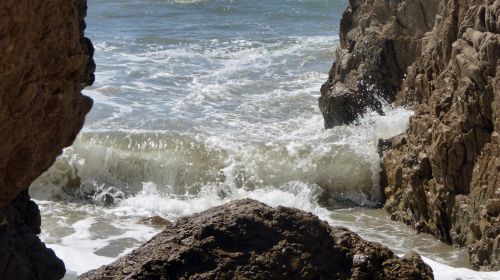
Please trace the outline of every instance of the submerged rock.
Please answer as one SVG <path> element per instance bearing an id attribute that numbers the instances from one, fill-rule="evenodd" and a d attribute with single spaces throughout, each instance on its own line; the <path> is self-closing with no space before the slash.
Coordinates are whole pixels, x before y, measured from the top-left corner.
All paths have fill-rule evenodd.
<path id="1" fill-rule="evenodd" d="M 252 200 L 247 199 L 233 202 L 181 219 L 167 227 L 164 231 L 142 246 L 111 264 L 89 272 L 83 275 L 78 279 L 266 279 L 433 279 L 432 270 L 415 253 L 399 258 L 387 248 L 379 244 L 365 241 L 355 234 L 344 228 L 333 228 L 310 213 L 284 207 L 273 208 Z"/>
<path id="2" fill-rule="evenodd" d="M 390 102 L 395 101 L 396 105 L 414 106 L 415 113 L 410 122 L 410 128 L 405 135 L 393 138 L 384 157 L 382 178 L 386 198 L 385 207 L 393 218 L 404 222 L 421 231 L 430 232 L 444 241 L 468 247 L 472 264 L 480 269 L 500 269 L 500 196 L 500 0 L 412 0 L 394 1 L 372 0 L 352 0 L 343 16 L 341 24 L 341 44 L 337 51 L 336 62 L 331 70 L 329 80 L 323 85 L 320 107 L 325 117 L 326 127 L 343 123 L 365 112 L 367 105 L 347 114 L 330 105 L 329 100 L 337 94 L 336 88 L 347 88 L 352 94 L 365 95 L 382 96 Z"/>
<path id="3" fill-rule="evenodd" d="M 153 217 L 148 217 L 142 218 L 137 222 L 140 224 L 144 224 L 159 227 L 163 227 L 171 224 L 173 223 L 168 220 L 159 216 L 151 216 Z"/>
<path id="4" fill-rule="evenodd" d="M 64 265 L 55 255 L 53 251 L 46 248 L 36 235 L 40 233 L 40 214 L 37 206 L 28 196 L 27 189 L 33 180 L 50 167 L 63 148 L 71 145 L 83 124 L 85 116 L 92 106 L 92 100 L 80 93 L 83 88 L 93 83 L 95 65 L 92 59 L 93 49 L 89 40 L 84 37 L 86 6 L 86 0 L 51 0 L 41 1 L 19 0 L 1 0 L 0 5 L 0 183 L 0 279 L 38 279 L 49 280 L 62 278 L 65 272 Z"/>

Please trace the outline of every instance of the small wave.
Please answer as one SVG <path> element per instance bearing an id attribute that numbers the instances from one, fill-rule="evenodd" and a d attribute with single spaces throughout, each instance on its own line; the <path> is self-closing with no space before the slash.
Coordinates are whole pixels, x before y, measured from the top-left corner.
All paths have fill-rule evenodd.
<path id="1" fill-rule="evenodd" d="M 162 193 L 170 195 L 181 195 L 187 197 L 200 195 L 207 186 L 224 189 L 229 187 L 248 191 L 275 188 L 294 182 L 301 182 L 319 187 L 332 204 L 344 201 L 361 205 L 377 205 L 383 198 L 378 183 L 379 159 L 376 149 L 377 138 L 382 136 L 387 137 L 405 131 L 411 112 L 401 109 L 388 110 L 387 116 L 369 115 L 361 121 L 359 126 L 347 126 L 325 131 L 312 123 L 320 123 L 317 119 L 302 119 L 298 124 L 299 129 L 288 134 L 265 132 L 262 138 L 248 139 L 252 135 L 259 135 L 253 131 L 247 131 L 235 136 L 217 135 L 181 134 L 167 131 L 123 130 L 112 130 L 86 131 L 80 135 L 73 146 L 65 150 L 50 169 L 33 183 L 31 190 L 35 198 L 39 199 L 56 196 L 65 199 L 74 198 L 83 195 L 96 199 L 95 194 L 102 194 L 99 199 L 111 195 L 119 199 L 134 196 L 143 190 L 143 182 L 150 182 L 158 186 Z"/>
<path id="2" fill-rule="evenodd" d="M 194 137 L 169 133 L 150 132 L 142 133 L 107 132 L 105 133 L 84 133 L 72 148 L 67 149 L 52 168 L 35 182 L 32 189 L 35 193 L 39 190 L 45 193 L 60 189 L 67 195 L 74 196 L 80 192 L 92 194 L 96 191 L 100 191 L 103 187 L 115 188 L 129 196 L 133 196 L 141 190 L 143 182 L 151 181 L 162 188 L 164 193 L 197 195 L 206 184 L 216 184 L 221 188 L 228 186 L 249 190 L 278 186 L 294 181 L 309 182 L 320 186 L 331 196 L 348 198 L 361 204 L 380 199 L 371 197 L 372 183 L 371 165 L 363 156 L 356 153 L 347 145 L 336 145 L 316 147 L 306 143 L 286 142 L 241 144 L 227 143 L 234 147 L 217 146 L 197 141 Z"/>

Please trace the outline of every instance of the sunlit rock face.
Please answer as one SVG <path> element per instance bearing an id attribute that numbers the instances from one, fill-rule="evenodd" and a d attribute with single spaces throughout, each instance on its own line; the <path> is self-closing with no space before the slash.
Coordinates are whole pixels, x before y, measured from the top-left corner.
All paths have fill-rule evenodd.
<path id="1" fill-rule="evenodd" d="M 336 51 L 336 60 L 330 71 L 328 80 L 322 85 L 319 106 L 323 114 L 326 128 L 330 128 L 334 126 L 353 123 L 368 110 L 382 112 L 381 103 L 385 101 L 393 102 L 398 91 L 407 69 L 416 59 L 419 55 L 420 49 L 420 41 L 426 32 L 432 29 L 436 17 L 438 1 L 426 0 L 392 1 L 378 0 L 351 0 L 350 4 L 344 13 L 340 25 L 340 46 Z"/>
<path id="2" fill-rule="evenodd" d="M 82 95 L 81 90 L 93 82 L 95 65 L 92 59 L 93 49 L 89 40 L 84 37 L 86 6 L 86 0 L 67 1 L 63 0 L 31 1 L 24 0 L 2 0 L 0 6 L 0 185 L 0 279 L 60 279 L 64 274 L 64 265 L 36 236 L 40 231 L 40 218 L 37 206 L 29 200 L 27 189 L 31 182 L 52 165 L 56 157 L 64 147 L 71 145 L 83 124 L 85 116 L 92 106 L 92 100 Z"/>
<path id="3" fill-rule="evenodd" d="M 341 44 L 329 80 L 323 85 L 320 106 L 324 116 L 326 127 L 352 122 L 367 110 L 377 110 L 380 100 L 386 100 L 400 106 L 413 106 L 415 110 L 407 134 L 392 139 L 392 148 L 386 154 L 383 161 L 386 202 L 385 206 L 394 219 L 400 220 L 421 231 L 430 232 L 444 241 L 469 247 L 471 263 L 478 269 L 498 269 L 500 264 L 500 158 L 500 83 L 498 62 L 500 55 L 500 1 L 488 0 L 434 1 L 409 0 L 405 1 L 367 1 L 351 1 L 343 17 L 341 27 Z M 353 102 L 338 102 L 346 99 Z"/>

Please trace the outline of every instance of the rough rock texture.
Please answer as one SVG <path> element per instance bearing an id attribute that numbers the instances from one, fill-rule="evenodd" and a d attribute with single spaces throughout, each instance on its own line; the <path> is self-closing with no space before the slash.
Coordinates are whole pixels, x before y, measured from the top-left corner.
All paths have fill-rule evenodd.
<path id="1" fill-rule="evenodd" d="M 175 224 L 168 225 L 166 229 L 144 245 L 113 263 L 82 275 L 79 279 L 275 279 L 433 279 L 432 270 L 414 253 L 401 258 L 382 245 L 365 241 L 355 234 L 344 228 L 331 228 L 312 214 L 285 207 L 273 208 L 252 200 L 239 200 L 178 220 Z"/>
<path id="2" fill-rule="evenodd" d="M 328 81 L 322 86 L 319 105 L 324 117 L 326 129 L 337 125 L 350 124 L 369 109 L 381 112 L 381 98 L 391 102 L 395 100 L 395 95 L 400 88 L 402 80 L 408 66 L 412 64 L 421 51 L 418 40 L 423 37 L 426 32 L 432 29 L 435 20 L 438 2 L 434 0 L 415 0 L 397 1 L 375 0 L 349 0 L 350 5 L 344 13 L 340 25 L 340 46 L 336 51 L 336 60 L 330 71 Z"/>
<path id="3" fill-rule="evenodd" d="M 36 235 L 40 233 L 40 225 L 41 221 L 39 209 L 33 201 L 30 201 L 26 190 L 7 206 L 1 209 L 0 232 L 0 279 L 12 280 L 43 279 L 61 279 L 65 273 L 65 268 L 63 262 L 57 258 L 53 251 L 45 247 L 45 245 Z"/>
<path id="4" fill-rule="evenodd" d="M 500 269 L 500 80 L 500 0 L 453 0 L 431 1 L 419 0 L 385 1 L 360 0 L 350 2 L 350 6 L 344 14 L 341 30 L 342 45 L 337 52 L 337 61 L 332 70 L 329 81 L 323 86 L 320 102 L 328 128 L 328 113 L 337 109 L 325 105 L 329 99 L 335 99 L 336 93 L 329 89 L 348 84 L 352 94 L 367 95 L 360 89 L 360 85 L 373 85 L 370 94 L 382 96 L 398 105 L 413 105 L 416 111 L 407 134 L 392 139 L 392 149 L 387 152 L 383 161 L 386 202 L 385 206 L 394 219 L 403 221 L 421 231 L 430 232 L 446 242 L 468 246 L 472 263 L 476 268 L 491 269 Z"/>
<path id="5" fill-rule="evenodd" d="M 78 0 L 67 1 L 63 0 L 31 1 L 27 0 L 1 0 L 0 7 L 0 66 L 0 138 L 2 142 L 0 149 L 0 206 L 5 205 L 22 191 L 45 170 L 49 168 L 64 147 L 71 145 L 83 124 L 84 117 L 91 107 L 92 103 L 91 99 L 82 95 L 81 91 L 83 87 L 93 82 L 93 62 L 90 58 L 93 51 L 89 40 L 83 37 L 83 31 L 85 27 L 86 1 Z"/>
<path id="6" fill-rule="evenodd" d="M 27 189 L 31 182 L 52 165 L 57 155 L 61 153 L 62 149 L 72 143 L 83 124 L 85 114 L 90 110 L 92 103 L 91 99 L 80 94 L 82 89 L 93 82 L 95 65 L 92 59 L 93 49 L 90 41 L 82 36 L 85 26 L 86 0 L 49 0 L 43 1 L 21 0 L 1 0 L 0 6 L 0 193 L 0 279 L 60 279 L 64 273 L 64 266 L 51 250 L 46 249 L 36 236 L 40 232 L 39 211 L 35 204 L 29 200 Z"/>

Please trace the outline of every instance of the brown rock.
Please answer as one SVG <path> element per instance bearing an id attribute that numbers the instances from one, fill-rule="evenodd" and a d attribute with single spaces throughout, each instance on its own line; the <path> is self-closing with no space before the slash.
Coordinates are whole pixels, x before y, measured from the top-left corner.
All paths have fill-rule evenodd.
<path id="1" fill-rule="evenodd" d="M 397 103 L 402 104 L 412 101 L 418 102 L 415 115 L 411 121 L 411 126 L 407 134 L 408 144 L 389 151 L 384 161 L 384 168 L 389 173 L 399 173 L 403 179 L 398 181 L 388 179 L 386 209 L 396 218 L 416 227 L 434 234 L 444 241 L 468 247 L 472 264 L 479 269 L 500 269 L 500 253 L 498 245 L 499 219 L 494 216 L 500 193 L 500 171 L 493 166 L 500 155 L 500 145 L 492 142 L 492 135 L 500 130 L 500 79 L 498 75 L 498 60 L 500 56 L 500 34 L 491 32 L 491 28 L 486 26 L 486 11 L 500 12 L 499 1 L 464 1 L 442 1 L 439 8 L 439 20 L 434 28 L 422 42 L 424 50 L 409 69 L 406 80 L 402 84 L 403 90 L 397 96 Z M 428 154 L 427 164 L 422 163 L 418 154 Z M 489 205 L 489 212 L 484 208 Z"/>
<path id="2" fill-rule="evenodd" d="M 138 223 L 143 224 L 145 224 L 158 227 L 163 227 L 171 224 L 173 222 L 168 221 L 168 220 L 159 216 L 151 216 L 153 217 L 149 217 L 141 218 L 138 222 Z"/>
<path id="3" fill-rule="evenodd" d="M 415 112 L 406 135 L 393 140 L 391 149 L 387 152 L 383 162 L 383 185 L 387 199 L 385 206 L 393 218 L 400 220 L 422 231 L 430 232 L 446 242 L 468 246 L 471 260 L 476 268 L 491 269 L 500 269 L 500 251 L 499 240 L 500 224 L 498 214 L 500 191 L 500 143 L 499 139 L 500 123 L 500 28 L 500 0 L 457 0 L 429 1 L 409 0 L 393 2 L 368 0 L 352 2 L 344 15 L 341 30 L 341 46 L 337 52 L 337 62 L 331 71 L 329 80 L 322 88 L 333 89 L 339 83 L 345 84 L 354 92 L 359 92 L 358 84 L 370 84 L 374 90 L 372 94 L 384 94 L 389 101 L 393 100 L 400 105 L 415 105 Z M 333 93 L 327 90 L 322 90 L 321 104 Z"/>
<path id="4" fill-rule="evenodd" d="M 433 279 L 431 268 L 424 263 L 418 255 L 414 254 L 399 258 L 387 248 L 379 244 L 365 241 L 355 234 L 344 228 L 332 228 L 312 214 L 285 207 L 272 208 L 261 203 L 248 199 L 233 202 L 181 219 L 167 227 L 164 231 L 142 246 L 113 263 L 82 275 L 79 279 L 270 279 Z"/>
<path id="5" fill-rule="evenodd" d="M 29 186 L 31 182 L 50 166 L 63 148 L 71 144 L 82 126 L 85 114 L 90 110 L 93 100 L 80 94 L 83 87 L 93 82 L 93 62 L 90 58 L 92 54 L 91 44 L 83 36 L 86 2 L 81 0 L 71 2 L 60 0 L 43 1 L 5 0 L 0 3 L 0 17 L 3 21 L 0 27 L 0 38 L 2 38 L 0 62 L 0 120 L 0 138 L 2 142 L 0 149 L 0 206 L 4 205 Z M 56 6 L 58 13 L 53 13 Z"/>
<path id="6" fill-rule="evenodd" d="M 85 28 L 86 0 L 69 1 L 61 0 L 32 1 L 24 0 L 1 0 L 0 8 L 0 178 L 0 279 L 60 279 L 64 274 L 64 265 L 36 236 L 40 231 L 40 216 L 37 206 L 28 198 L 27 189 L 33 180 L 51 166 L 64 147 L 71 145 L 83 124 L 85 114 L 90 110 L 92 103 L 91 99 L 82 95 L 80 90 L 93 82 L 95 65 L 92 59 L 93 50 L 91 42 L 82 35 Z"/>
<path id="7" fill-rule="evenodd" d="M 340 28 L 340 46 L 336 52 L 336 61 L 332 67 L 327 82 L 322 86 L 319 101 L 319 106 L 323 114 L 325 122 L 325 128 L 330 128 L 337 125 L 349 124 L 355 121 L 368 110 L 373 110 L 381 113 L 381 99 L 393 102 L 406 72 L 407 67 L 413 63 L 421 47 L 420 40 L 427 31 L 431 30 L 434 23 L 437 9 L 437 1 L 425 0 L 392 1 L 378 0 L 352 0 L 343 15 Z"/>

